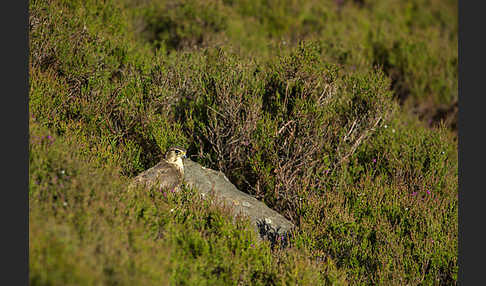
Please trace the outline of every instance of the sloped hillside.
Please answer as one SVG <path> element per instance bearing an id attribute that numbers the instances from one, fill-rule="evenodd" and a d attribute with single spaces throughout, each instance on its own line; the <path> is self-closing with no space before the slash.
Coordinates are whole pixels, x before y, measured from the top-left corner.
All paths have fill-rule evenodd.
<path id="1" fill-rule="evenodd" d="M 163 0 L 83 1 L 29 1 L 29 272 L 31 285 L 378 285 L 454 285 L 457 279 L 458 205 L 457 137 L 455 128 L 457 93 L 457 1 L 422 0 L 404 1 L 327 1 L 301 0 L 243 1 Z M 125 191 L 130 178 L 158 163 L 167 148 L 174 144 L 186 147 L 193 161 L 225 173 L 232 183 L 279 212 L 298 227 L 286 249 L 259 242 L 245 217 L 234 221 L 228 208 L 210 204 L 188 188 L 177 194 L 155 190 Z"/>

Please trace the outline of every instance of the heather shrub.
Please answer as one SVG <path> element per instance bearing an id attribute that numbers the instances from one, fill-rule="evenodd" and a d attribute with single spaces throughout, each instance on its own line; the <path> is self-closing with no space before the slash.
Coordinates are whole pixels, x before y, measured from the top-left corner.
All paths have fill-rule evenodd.
<path id="1" fill-rule="evenodd" d="M 318 253 L 326 253 L 348 272 L 349 279 L 354 282 L 391 283 L 398 281 L 434 282 L 437 277 L 441 283 L 455 280 L 457 239 L 452 238 L 457 231 L 457 220 L 443 213 L 436 204 L 449 206 L 450 211 L 457 212 L 457 158 L 455 147 L 449 143 L 454 138 L 445 130 L 432 134 L 415 121 L 406 119 L 390 101 L 389 83 L 379 71 L 369 74 L 340 74 L 338 67 L 320 62 L 316 45 L 303 46 L 273 65 L 251 69 L 229 58 L 224 52 L 218 51 L 207 58 L 205 65 L 216 68 L 199 70 L 203 88 L 187 88 L 194 91 L 188 99 L 180 101 L 184 108 L 195 104 L 181 121 L 198 140 L 193 150 L 200 152 L 200 159 L 216 168 L 224 171 L 240 188 L 261 198 L 268 204 L 283 213 L 302 228 L 294 242 L 301 247 L 309 247 Z M 420 219 L 420 213 L 426 211 L 442 217 L 440 224 Z M 431 249 L 430 241 L 444 241 L 435 247 L 442 253 L 432 257 L 422 252 L 423 248 Z M 413 235 L 411 243 L 402 244 L 403 235 Z M 392 253 L 403 253 L 402 258 L 387 261 Z M 416 252 L 407 253 L 406 247 L 420 245 Z M 382 230 L 370 229 L 372 225 L 379 225 Z M 387 275 L 392 268 L 396 271 L 392 276 Z M 392 246 L 384 247 L 388 242 L 393 242 Z M 420 202 L 410 202 L 416 197 Z"/>
<path id="2" fill-rule="evenodd" d="M 185 189 L 180 193 L 164 193 L 154 190 L 126 191 L 127 179 L 121 176 L 117 167 L 109 164 L 101 168 L 87 161 L 76 146 L 80 143 L 68 138 L 55 135 L 32 119 L 30 123 L 29 230 L 29 272 L 31 285 L 78 285 L 111 284 L 130 285 L 141 283 L 148 285 L 157 285 L 161 283 L 198 285 L 205 284 L 271 284 L 280 285 L 287 282 L 310 284 L 323 279 L 317 268 L 307 257 L 295 251 L 278 254 L 271 252 L 268 243 L 257 243 L 254 233 L 246 218 L 233 219 L 229 209 L 200 198 L 193 190 Z M 343 274 L 331 268 L 327 272 L 331 278 L 339 279 Z"/>
<path id="3" fill-rule="evenodd" d="M 227 173 L 239 187 L 261 198 L 264 194 L 269 203 L 273 204 L 277 201 L 288 209 L 296 209 L 290 204 L 298 195 L 297 190 L 319 189 L 326 180 L 326 176 L 349 158 L 359 146 L 389 114 L 391 94 L 388 89 L 388 81 L 378 70 L 368 74 L 340 75 L 338 67 L 320 61 L 316 45 L 302 45 L 287 57 L 276 59 L 274 63 L 259 67 L 251 63 L 241 63 L 221 50 L 210 52 L 203 62 L 203 68 L 186 77 L 193 79 L 183 89 L 174 93 L 187 95 L 179 102 L 180 122 L 188 135 L 192 134 L 194 142 L 193 150 L 208 164 Z"/>
<path id="4" fill-rule="evenodd" d="M 303 211 L 300 236 L 297 241 L 314 249 L 313 253 L 324 253 L 334 259 L 342 269 L 347 269 L 348 278 L 352 283 L 377 284 L 409 283 L 414 284 L 446 284 L 455 283 L 457 276 L 457 149 L 448 143 L 454 136 L 442 126 L 439 132 L 431 134 L 420 123 L 408 121 L 405 116 L 397 114 L 373 133 L 365 144 L 359 146 L 347 165 L 343 165 L 339 172 L 334 176 L 334 185 L 329 185 L 319 194 L 312 194 L 300 203 Z"/>
<path id="5" fill-rule="evenodd" d="M 142 19 L 140 30 L 141 29 L 145 39 L 149 41 L 155 48 L 165 52 L 169 52 L 174 50 L 189 49 L 196 47 L 206 46 L 213 43 L 221 32 L 226 29 L 227 17 L 223 10 L 223 5 L 218 1 L 195 1 L 191 0 L 187 1 L 172 2 L 168 1 L 152 1 L 141 9 Z"/>
<path id="6" fill-rule="evenodd" d="M 448 128 L 453 127 L 457 90 L 457 3 L 453 1 L 238 1 L 29 1 L 29 271 L 31 284 L 167 284 L 216 285 L 236 284 L 281 285 L 350 284 L 383 285 L 454 284 L 457 280 L 457 177 L 457 137 Z M 126 191 L 125 187 L 132 176 L 156 164 L 170 145 L 186 146 L 192 159 L 207 167 L 223 171 L 238 188 L 255 196 L 296 224 L 288 248 L 272 247 L 267 242 L 258 242 L 245 218 L 234 219 L 229 209 L 200 199 L 195 190 L 185 189 L 179 194 L 165 194 L 155 190 Z M 427 127 L 430 118 L 443 122 L 432 128 Z"/>
<path id="7" fill-rule="evenodd" d="M 145 38 L 154 48 L 169 51 L 176 49 L 192 50 L 210 46 L 224 46 L 245 57 L 267 59 L 278 53 L 286 53 L 288 49 L 296 48 L 301 41 L 316 40 L 324 46 L 321 55 L 324 61 L 340 65 L 343 69 L 367 71 L 377 66 L 391 79 L 395 97 L 409 110 L 431 126 L 437 126 L 442 120 L 455 131 L 457 119 L 457 1 L 419 0 L 405 2 L 395 1 L 301 1 L 289 0 L 267 1 L 254 0 L 250 1 L 179 1 L 168 3 L 164 1 L 149 1 L 131 5 L 138 13 L 139 29 L 146 32 Z"/>

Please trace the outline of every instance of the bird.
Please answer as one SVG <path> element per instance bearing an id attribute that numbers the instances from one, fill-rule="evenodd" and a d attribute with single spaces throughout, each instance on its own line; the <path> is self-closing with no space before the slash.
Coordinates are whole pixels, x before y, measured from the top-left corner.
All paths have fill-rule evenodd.
<path id="1" fill-rule="evenodd" d="M 158 164 L 136 176 L 130 186 L 139 185 L 143 185 L 148 188 L 152 188 L 158 184 L 158 189 L 163 190 L 178 191 L 180 188 L 184 174 L 184 170 L 183 159 L 187 158 L 186 153 L 188 152 L 184 148 L 177 146 L 172 146 L 165 154 L 165 159 L 161 160 Z"/>

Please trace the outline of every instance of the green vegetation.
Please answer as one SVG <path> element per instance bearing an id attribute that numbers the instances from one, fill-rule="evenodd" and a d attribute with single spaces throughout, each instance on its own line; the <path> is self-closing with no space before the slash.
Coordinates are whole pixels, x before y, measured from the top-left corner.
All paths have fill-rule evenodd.
<path id="1" fill-rule="evenodd" d="M 29 134 L 29 212 L 29 268 L 31 285 L 377 285 L 449 285 L 457 282 L 458 200 L 457 117 L 457 1 L 422 0 L 404 1 L 319 1 L 275 0 L 95 1 L 29 1 Z M 273 247 L 267 242 L 259 242 L 245 217 L 234 220 L 229 209 L 206 202 L 189 189 L 174 194 L 142 189 L 130 192 L 125 189 L 131 177 L 157 163 L 166 149 L 173 144 L 187 147 L 192 159 L 206 166 L 223 171 L 238 188 L 257 197 L 298 225 L 288 248 Z"/>

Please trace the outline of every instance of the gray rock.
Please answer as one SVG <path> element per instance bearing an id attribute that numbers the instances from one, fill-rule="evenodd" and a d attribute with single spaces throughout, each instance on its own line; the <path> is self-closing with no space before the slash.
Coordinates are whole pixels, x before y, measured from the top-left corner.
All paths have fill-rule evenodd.
<path id="1" fill-rule="evenodd" d="M 292 223 L 280 214 L 266 206 L 264 203 L 249 195 L 237 189 L 222 172 L 217 171 L 206 168 L 197 163 L 187 159 L 184 162 L 184 180 L 186 185 L 192 187 L 199 192 L 205 197 L 213 195 L 224 203 L 232 208 L 235 216 L 239 214 L 248 217 L 260 237 L 268 239 L 273 245 L 277 242 L 284 246 L 288 244 L 288 236 L 294 227 Z"/>

